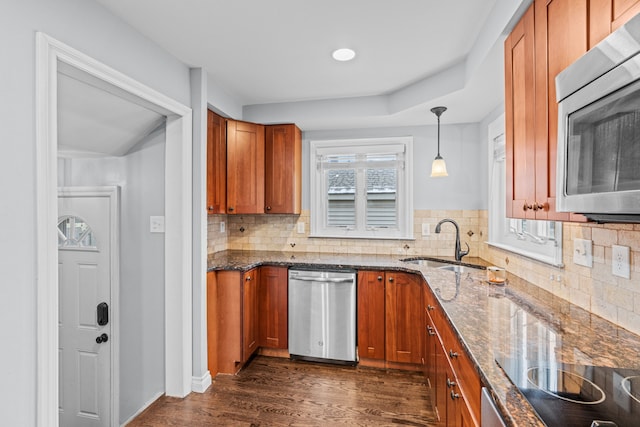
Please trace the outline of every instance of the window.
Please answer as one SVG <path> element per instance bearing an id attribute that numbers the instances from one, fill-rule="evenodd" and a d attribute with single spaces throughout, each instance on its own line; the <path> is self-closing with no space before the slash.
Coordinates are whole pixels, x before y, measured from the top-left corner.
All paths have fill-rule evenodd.
<path id="1" fill-rule="evenodd" d="M 489 124 L 489 244 L 504 249 L 547 263 L 558 266 L 562 266 L 562 222 L 517 219 L 506 218 L 506 178 L 504 120 L 504 115 Z"/>
<path id="2" fill-rule="evenodd" d="M 89 225 L 81 218 L 73 216 L 64 216 L 59 218 L 58 223 L 58 249 L 65 249 L 97 250 L 97 244 L 93 233 Z"/>
<path id="3" fill-rule="evenodd" d="M 412 137 L 354 140 L 311 141 L 311 235 L 317 237 L 390 238 L 413 238 L 413 229 L 412 188 L 411 181 Z"/>

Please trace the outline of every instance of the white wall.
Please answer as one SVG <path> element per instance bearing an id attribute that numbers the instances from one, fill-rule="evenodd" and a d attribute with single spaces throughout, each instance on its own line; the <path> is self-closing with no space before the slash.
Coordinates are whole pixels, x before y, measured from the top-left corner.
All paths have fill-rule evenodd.
<path id="1" fill-rule="evenodd" d="M 36 264 L 35 132 L 35 32 L 41 31 L 83 52 L 166 95 L 186 105 L 190 105 L 188 68 L 93 1 L 79 0 L 22 0 L 18 1 L 3 1 L 0 17 L 0 51 L 3 55 L 0 76 L 0 115 L 2 122 L 0 129 L 0 193 L 2 200 L 0 207 L 0 223 L 6 225 L 0 229 L 0 335 L 3 340 L 3 350 L 0 354 L 0 397 L 3 425 L 33 426 L 36 420 Z"/>
<path id="2" fill-rule="evenodd" d="M 477 178 L 486 176 L 486 136 L 481 135 L 479 124 L 441 125 L 440 153 L 446 162 L 449 176 L 444 178 L 430 178 L 431 164 L 437 153 L 437 126 L 398 127 L 367 129 L 320 131 L 303 132 L 303 197 L 302 204 L 304 209 L 309 209 L 309 163 L 309 141 L 313 140 L 386 137 L 399 136 L 413 136 L 414 172 L 414 209 L 426 209 L 449 210 L 463 209 L 472 210 L 487 208 L 486 195 L 486 180 Z"/>
<path id="3" fill-rule="evenodd" d="M 164 392 L 164 234 L 149 233 L 149 216 L 164 216 L 164 182 L 165 132 L 161 130 L 153 135 L 133 152 L 124 157 L 67 159 L 59 160 L 59 186 L 93 186 L 116 185 L 121 187 L 120 274 L 120 422 L 125 421 L 151 400 Z"/>

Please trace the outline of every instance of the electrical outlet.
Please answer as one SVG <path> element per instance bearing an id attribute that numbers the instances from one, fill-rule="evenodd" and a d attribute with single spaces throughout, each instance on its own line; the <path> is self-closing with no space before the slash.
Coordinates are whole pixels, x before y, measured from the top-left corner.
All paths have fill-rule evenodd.
<path id="1" fill-rule="evenodd" d="M 164 233 L 165 229 L 165 217 L 163 216 L 150 216 L 150 232 L 153 233 Z"/>
<path id="2" fill-rule="evenodd" d="M 297 233 L 300 234 L 304 234 L 305 232 L 305 223 L 303 222 L 298 222 L 297 225 Z"/>
<path id="3" fill-rule="evenodd" d="M 630 247 L 624 246 L 612 245 L 612 274 L 616 276 L 622 277 L 628 279 L 630 278 Z"/>
<path id="4" fill-rule="evenodd" d="M 219 227 L 220 233 L 222 233 L 226 232 L 226 225 L 224 221 L 221 221 Z"/>
<path id="5" fill-rule="evenodd" d="M 593 263 L 592 248 L 592 241 L 590 240 L 575 238 L 573 248 L 573 260 L 574 264 L 585 266 L 591 268 Z"/>
<path id="6" fill-rule="evenodd" d="M 430 236 L 430 224 L 428 223 L 423 223 L 422 226 L 422 236 Z"/>

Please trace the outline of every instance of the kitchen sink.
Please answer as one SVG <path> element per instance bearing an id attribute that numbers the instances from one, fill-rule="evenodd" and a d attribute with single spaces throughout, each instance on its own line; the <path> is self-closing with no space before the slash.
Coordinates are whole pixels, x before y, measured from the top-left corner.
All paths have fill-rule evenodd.
<path id="1" fill-rule="evenodd" d="M 452 262 L 440 260 L 434 258 L 426 257 L 414 257 L 410 258 L 401 259 L 400 261 L 413 264 L 450 271 L 453 271 L 459 273 L 481 269 L 485 269 L 486 267 L 480 265 L 468 264 L 453 264 Z"/>
<path id="2" fill-rule="evenodd" d="M 447 265 L 443 266 L 437 267 L 438 269 L 443 270 L 452 271 L 458 273 L 463 273 L 472 268 L 470 267 L 469 267 L 461 265 Z"/>
<path id="3" fill-rule="evenodd" d="M 423 266 L 435 268 L 440 268 L 444 266 L 448 266 L 452 264 L 432 259 L 426 258 L 408 258 L 400 260 L 403 262 L 420 265 Z"/>

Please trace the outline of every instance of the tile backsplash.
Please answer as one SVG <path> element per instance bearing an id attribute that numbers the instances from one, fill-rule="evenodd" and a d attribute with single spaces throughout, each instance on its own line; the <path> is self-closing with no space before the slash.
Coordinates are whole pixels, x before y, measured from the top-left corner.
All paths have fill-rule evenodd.
<path id="1" fill-rule="evenodd" d="M 240 250 L 263 250 L 359 254 L 363 253 L 408 256 L 422 255 L 429 256 L 454 256 L 455 228 L 450 224 L 443 224 L 440 235 L 434 233 L 435 226 L 441 219 L 448 218 L 454 219 L 460 226 L 462 249 L 466 248 L 464 242 L 468 242 L 470 249 L 469 256 L 479 256 L 479 248 L 487 231 L 484 211 L 468 210 L 418 210 L 414 212 L 414 239 L 399 240 L 319 238 L 309 237 L 309 211 L 305 210 L 299 215 L 222 215 L 209 217 L 209 253 L 225 249 Z M 227 230 L 226 237 L 218 233 L 219 221 L 227 221 Z M 423 224 L 428 224 L 429 236 L 422 236 Z M 298 233 L 299 223 L 304 223 L 304 233 Z"/>
<path id="2" fill-rule="evenodd" d="M 626 224 L 607 224 L 603 225 L 570 223 L 563 223 L 563 267 L 556 267 L 501 249 L 485 244 L 488 233 L 488 216 L 486 210 L 415 210 L 414 215 L 414 240 L 334 239 L 309 237 L 309 211 L 305 210 L 299 215 L 213 215 L 208 218 L 208 252 L 212 253 L 227 249 L 240 250 L 263 250 L 359 254 L 363 253 L 405 256 L 453 256 L 454 250 L 455 228 L 450 224 L 444 224 L 440 234 L 434 234 L 435 225 L 443 218 L 453 218 L 460 226 L 462 247 L 466 241 L 470 247 L 470 256 L 478 256 L 550 292 L 635 333 L 640 334 L 640 225 Z M 631 270 L 629 279 L 612 275 L 612 244 L 630 247 L 630 260 Z M 573 238 L 593 240 L 593 264 L 591 268 L 573 263 Z M 428 224 L 429 235 L 422 236 L 423 224 Z M 225 222 L 226 232 L 220 232 L 220 222 Z M 304 223 L 304 233 L 298 233 L 299 223 Z"/>

